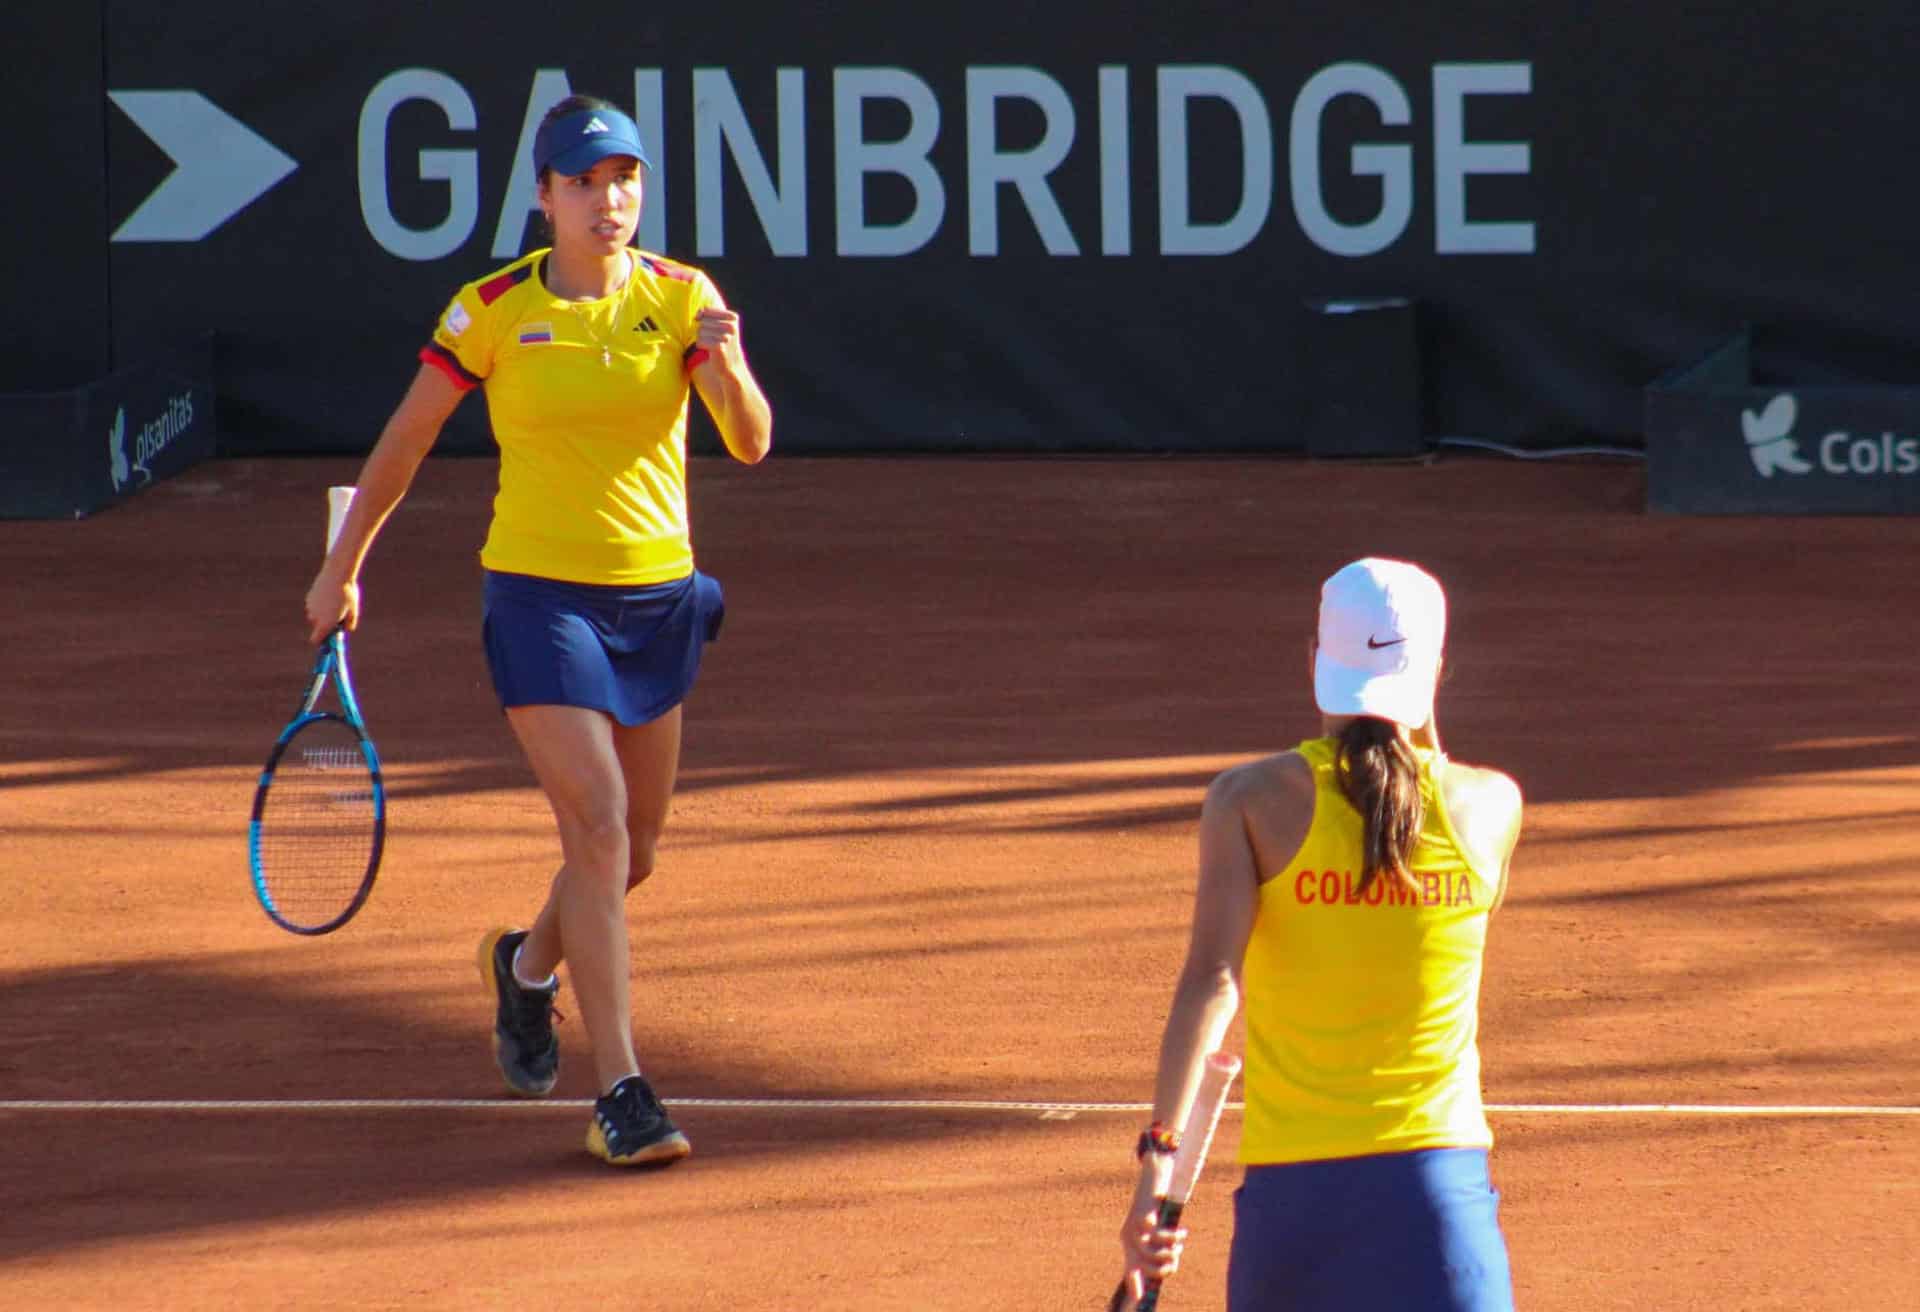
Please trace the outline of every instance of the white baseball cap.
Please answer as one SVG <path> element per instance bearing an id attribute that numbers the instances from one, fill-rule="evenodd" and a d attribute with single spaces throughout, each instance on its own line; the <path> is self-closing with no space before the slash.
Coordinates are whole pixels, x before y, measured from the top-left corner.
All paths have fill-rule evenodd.
<path id="1" fill-rule="evenodd" d="M 1374 716 L 1417 730 L 1431 720 L 1446 626 L 1446 599 L 1439 582 L 1417 566 L 1403 561 L 1369 557 L 1349 563 L 1326 580 L 1322 588 L 1314 682 L 1317 706 L 1324 714 Z"/>

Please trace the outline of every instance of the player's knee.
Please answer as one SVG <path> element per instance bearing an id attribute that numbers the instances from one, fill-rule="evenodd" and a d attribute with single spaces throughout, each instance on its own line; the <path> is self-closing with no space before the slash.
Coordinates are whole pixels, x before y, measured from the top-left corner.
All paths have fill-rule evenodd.
<path id="1" fill-rule="evenodd" d="M 631 860 L 628 836 L 623 824 L 615 818 L 586 815 L 564 819 L 561 825 L 563 845 L 569 865 L 611 873 L 628 869 Z"/>

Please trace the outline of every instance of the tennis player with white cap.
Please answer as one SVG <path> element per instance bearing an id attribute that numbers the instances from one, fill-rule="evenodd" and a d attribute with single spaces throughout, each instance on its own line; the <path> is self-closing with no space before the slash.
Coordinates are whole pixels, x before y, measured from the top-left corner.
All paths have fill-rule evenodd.
<path id="1" fill-rule="evenodd" d="M 1523 814 L 1520 790 L 1505 773 L 1451 761 L 1441 752 L 1434 710 L 1447 627 L 1446 593 L 1427 571 L 1404 561 L 1368 557 L 1349 564 L 1324 581 L 1310 668 L 1321 733 L 1289 751 L 1225 771 L 1209 786 L 1200 821 L 1198 886 L 1189 947 L 1163 1038 L 1151 1128 L 1140 1137 L 1141 1175 L 1120 1236 L 1129 1279 L 1164 1278 L 1176 1268 L 1186 1234 L 1157 1227 L 1155 1200 L 1163 1190 L 1172 1147 L 1164 1127 L 1181 1125 L 1205 1056 L 1218 1047 L 1241 1004 L 1246 1007 L 1245 1108 L 1228 1285 L 1229 1312 L 1307 1312 L 1389 1307 L 1398 1312 L 1504 1312 L 1513 1306 L 1509 1266 L 1487 1163 L 1492 1139 L 1481 1098 L 1477 1000 L 1489 917 L 1502 900 Z"/>

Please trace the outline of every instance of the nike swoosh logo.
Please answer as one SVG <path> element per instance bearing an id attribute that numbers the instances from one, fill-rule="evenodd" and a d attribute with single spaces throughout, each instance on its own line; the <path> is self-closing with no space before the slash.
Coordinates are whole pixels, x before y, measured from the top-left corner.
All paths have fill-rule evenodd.
<path id="1" fill-rule="evenodd" d="M 1383 642 L 1379 641 L 1370 636 L 1367 644 L 1370 649 L 1376 650 L 1403 644 L 1408 640 L 1404 638 Z"/>

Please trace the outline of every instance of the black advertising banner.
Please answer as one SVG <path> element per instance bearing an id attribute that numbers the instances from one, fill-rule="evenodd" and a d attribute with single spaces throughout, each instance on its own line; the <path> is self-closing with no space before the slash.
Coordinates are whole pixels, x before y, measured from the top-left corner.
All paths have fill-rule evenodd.
<path id="1" fill-rule="evenodd" d="M 89 509 L 79 488 L 78 453 L 86 415 L 85 392 L 77 390 L 69 392 L 0 394 L 0 514 L 0 518 L 77 518 Z M 95 452 L 105 451 L 104 443 Z"/>
<path id="2" fill-rule="evenodd" d="M 109 108 L 101 88 L 103 62 L 101 16 L 97 3 L 9 5 L 5 18 L 6 72 L 0 79 L 0 108 L 6 119 L 0 137 L 0 219 L 4 219 L 4 320 L 0 320 L 0 397 L 15 393 L 49 393 L 77 387 L 110 369 L 111 316 L 105 255 L 108 214 L 104 139 Z M 0 443 L 18 440 L 12 429 L 0 434 Z"/>
<path id="3" fill-rule="evenodd" d="M 129 498 L 151 485 L 182 472 L 215 453 L 218 436 L 210 339 L 203 336 L 156 355 L 151 361 L 122 370 L 86 388 L 85 433 L 101 440 L 93 461 L 83 463 L 77 486 L 91 509 Z"/>
<path id="4" fill-rule="evenodd" d="M 9 438 L 0 448 L 0 518 L 78 518 L 111 506 L 214 455 L 218 437 L 210 337 L 205 335 L 172 345 L 148 360 L 64 393 L 0 395 L 0 428 Z"/>
<path id="5" fill-rule="evenodd" d="M 1648 509 L 1682 513 L 1920 513 L 1920 386 L 1852 387 L 1759 382 L 1754 376 L 1752 334 L 1745 331 L 1700 363 L 1647 389 Z"/>
<path id="6" fill-rule="evenodd" d="M 122 365 L 183 334 L 215 332 L 224 450 L 365 450 L 416 367 L 414 354 L 455 288 L 537 245 L 527 141 L 541 111 L 571 89 L 629 106 L 657 148 L 640 244 L 707 268 L 743 317 L 748 350 L 774 402 L 782 450 L 1300 450 L 1315 390 L 1307 302 L 1402 298 L 1419 305 L 1426 431 L 1543 447 L 1574 437 L 1640 443 L 1643 388 L 1753 320 L 1787 324 L 1859 382 L 1896 381 L 1920 324 L 1920 238 L 1905 161 L 1920 130 L 1919 10 L 1885 2 L 1841 12 L 1773 0 L 1734 7 L 1550 2 L 1296 11 L 1205 2 L 1118 10 L 1107 4 L 736 5 L 632 10 L 586 3 L 263 6 L 220 0 L 179 7 L 104 0 L 104 114 L 113 362 Z M 486 450 L 484 404 L 467 402 L 442 449 Z M 10 237 L 21 248 L 46 219 L 22 208 Z"/>

